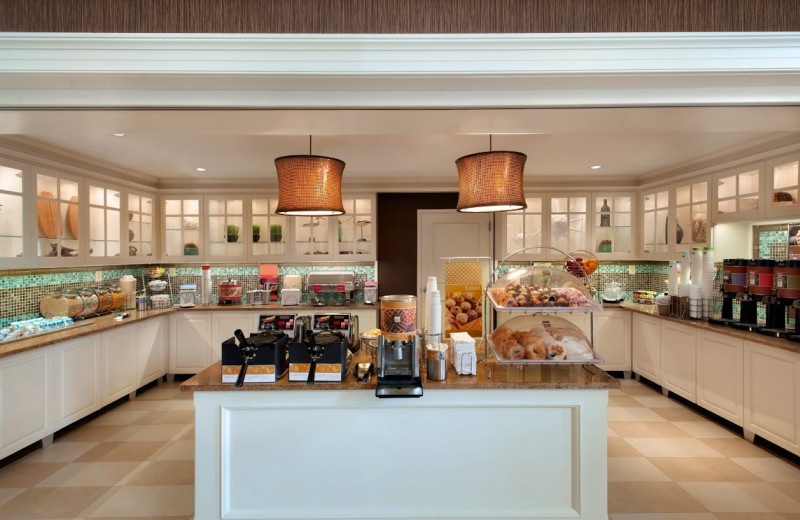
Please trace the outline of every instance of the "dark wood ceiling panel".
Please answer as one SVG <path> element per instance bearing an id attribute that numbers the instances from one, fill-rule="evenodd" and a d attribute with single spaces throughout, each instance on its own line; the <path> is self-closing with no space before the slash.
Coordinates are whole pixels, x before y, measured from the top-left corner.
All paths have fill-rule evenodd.
<path id="1" fill-rule="evenodd" d="M 444 33 L 546 33 L 615 32 L 800 31 L 800 10 L 796 0 L 320 0 L 3 0 L 0 4 L 0 31 L 19 32 L 220 33 L 300 33 L 319 34 L 356 33 L 379 34 Z"/>

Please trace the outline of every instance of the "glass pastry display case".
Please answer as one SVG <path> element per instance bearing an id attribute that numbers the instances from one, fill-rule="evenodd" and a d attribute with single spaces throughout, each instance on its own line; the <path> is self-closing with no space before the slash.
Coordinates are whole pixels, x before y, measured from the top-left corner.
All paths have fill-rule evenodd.
<path id="1" fill-rule="evenodd" d="M 496 328 L 486 339 L 497 363 L 527 364 L 568 363 L 573 364 L 602 363 L 603 359 L 596 355 L 589 340 L 579 327 L 567 320 L 556 316 L 539 314 L 516 316 Z"/>
<path id="2" fill-rule="evenodd" d="M 563 269 L 556 266 L 540 266 L 536 265 L 521 268 L 510 271 L 489 287 L 488 292 L 489 299 L 498 311 L 531 313 L 536 312 L 565 312 L 602 310 L 602 306 L 594 300 L 590 291 L 583 282 Z"/>

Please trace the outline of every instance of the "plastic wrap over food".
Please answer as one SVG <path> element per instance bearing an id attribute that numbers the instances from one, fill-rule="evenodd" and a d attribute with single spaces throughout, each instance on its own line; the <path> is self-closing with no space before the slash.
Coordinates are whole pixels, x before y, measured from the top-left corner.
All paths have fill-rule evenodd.
<path id="1" fill-rule="evenodd" d="M 595 363 L 602 362 L 591 347 L 591 342 L 577 326 L 567 320 L 554 316 L 535 315 L 537 316 L 518 316 L 501 325 L 489 335 L 488 341 L 495 354 L 496 360 L 501 363 Z"/>
<path id="2" fill-rule="evenodd" d="M 589 311 L 601 310 L 602 306 L 592 298 L 591 293 L 581 280 L 559 268 L 546 266 L 531 266 L 511 271 L 494 283 L 487 293 L 495 308 L 515 312 L 529 312 L 540 309 L 548 312 L 571 311 L 578 309 Z"/>

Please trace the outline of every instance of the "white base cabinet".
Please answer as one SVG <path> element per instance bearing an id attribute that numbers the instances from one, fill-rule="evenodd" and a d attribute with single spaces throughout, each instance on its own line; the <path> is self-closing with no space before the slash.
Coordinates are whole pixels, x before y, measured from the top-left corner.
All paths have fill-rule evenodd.
<path id="1" fill-rule="evenodd" d="M 135 341 L 137 352 L 136 373 L 135 378 L 137 388 L 156 380 L 165 374 L 168 364 L 168 353 L 166 335 L 168 324 L 167 318 L 147 320 L 137 326 L 135 332 Z"/>
<path id="2" fill-rule="evenodd" d="M 57 392 L 54 399 L 55 413 L 55 431 L 72 423 L 102 407 L 101 358 L 101 338 L 98 333 L 59 344 L 53 347 L 53 351 L 55 370 L 54 385 Z"/>
<path id="3" fill-rule="evenodd" d="M 101 333 L 102 382 L 102 405 L 108 404 L 122 397 L 131 393 L 137 388 L 136 371 L 137 353 L 134 327 L 125 327 L 118 329 Z"/>
<path id="4" fill-rule="evenodd" d="M 608 309 L 594 314 L 594 348 L 597 354 L 604 359 L 604 363 L 597 366 L 602 369 L 608 371 L 619 371 L 630 372 L 632 368 L 631 339 L 631 312 L 626 310 Z"/>
<path id="5" fill-rule="evenodd" d="M 98 410 L 103 406 L 133 392 L 141 386 L 163 376 L 166 365 L 165 336 L 169 322 L 167 317 L 159 317 L 93 334 L 0 359 L 0 459 L 51 435 L 62 428 Z"/>
<path id="6" fill-rule="evenodd" d="M 696 402 L 696 329 L 675 323 L 660 320 L 661 384 L 662 388 L 672 392 L 692 402 Z"/>
<path id="7" fill-rule="evenodd" d="M 631 327 L 632 365 L 633 372 L 646 378 L 657 384 L 661 384 L 661 340 L 660 319 L 640 314 L 633 314 Z"/>
<path id="8" fill-rule="evenodd" d="M 211 332 L 209 347 L 210 365 L 221 359 L 221 343 L 234 336 L 234 331 L 240 328 L 246 337 L 257 330 L 257 322 L 259 313 L 249 312 L 222 311 L 212 313 Z"/>
<path id="9" fill-rule="evenodd" d="M 800 356 L 796 353 L 768 347 L 744 340 L 744 429 L 747 436 L 757 435 L 796 454 L 800 454 Z"/>
<path id="10" fill-rule="evenodd" d="M 2 423 L 0 430 L 0 457 L 4 457 L 43 438 L 52 432 L 52 351 L 49 347 L 16 355 L 0 360 L 0 391 L 3 395 L 0 400 Z"/>
<path id="11" fill-rule="evenodd" d="M 697 332 L 696 359 L 696 373 L 697 377 L 696 394 L 698 405 L 739 426 L 744 426 L 744 359 L 743 340 L 701 330 Z"/>
<path id="12" fill-rule="evenodd" d="M 169 374 L 196 374 L 211 365 L 211 313 L 201 312 L 187 312 L 183 313 L 179 312 L 171 315 L 170 334 L 171 332 Z"/>

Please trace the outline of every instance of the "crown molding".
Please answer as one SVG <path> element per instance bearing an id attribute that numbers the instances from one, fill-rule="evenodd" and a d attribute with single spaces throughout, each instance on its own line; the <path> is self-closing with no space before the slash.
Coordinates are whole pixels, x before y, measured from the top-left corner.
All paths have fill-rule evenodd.
<path id="1" fill-rule="evenodd" d="M 800 103 L 800 32 L 775 33 L 663 33 L 415 35 L 305 35 L 0 33 L 0 106 L 13 107 L 287 107 L 498 107 L 671 105 L 692 104 Z"/>
<path id="2" fill-rule="evenodd" d="M 675 181 L 685 178 L 721 170 L 739 165 L 764 159 L 768 156 L 773 156 L 788 152 L 800 147 L 800 132 L 792 132 L 785 135 L 768 137 L 758 140 L 751 141 L 743 145 L 726 148 L 705 156 L 680 163 L 642 175 L 639 179 L 638 187 L 648 187 Z"/>
<path id="3" fill-rule="evenodd" d="M 138 189 L 153 190 L 157 184 L 157 178 L 137 172 L 114 167 L 87 157 L 41 143 L 23 136 L 16 135 L 12 136 L 0 136 L 0 148 L 8 154 L 19 160 L 23 160 L 31 165 L 60 170 L 80 175 L 84 177 L 119 184 Z"/>

